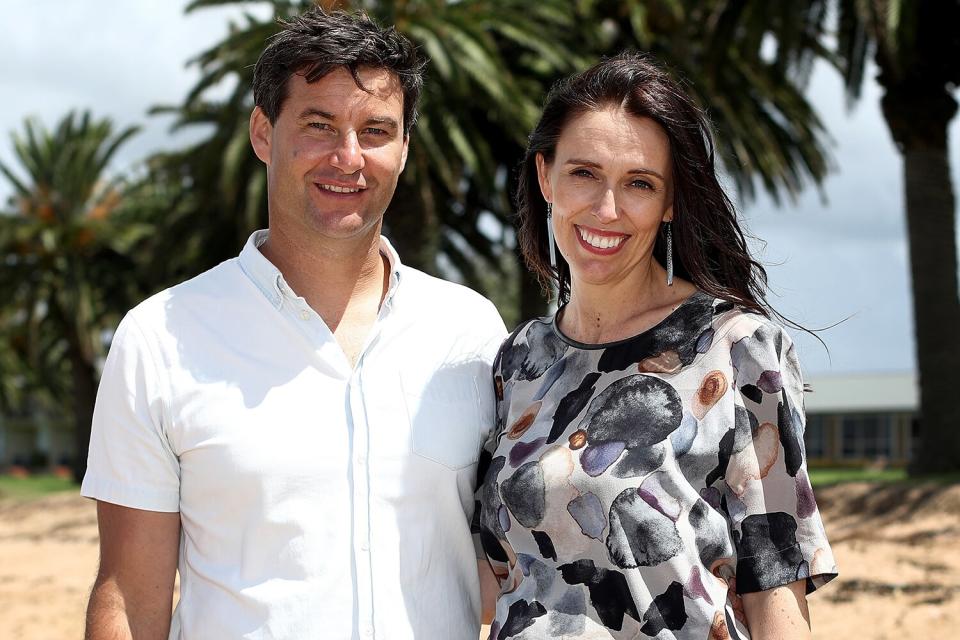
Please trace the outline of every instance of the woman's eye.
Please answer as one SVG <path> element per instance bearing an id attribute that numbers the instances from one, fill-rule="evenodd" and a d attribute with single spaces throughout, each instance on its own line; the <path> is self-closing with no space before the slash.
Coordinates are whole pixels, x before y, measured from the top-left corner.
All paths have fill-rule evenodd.
<path id="1" fill-rule="evenodd" d="M 593 174 L 589 171 L 585 169 L 576 169 L 571 172 L 571 175 L 578 177 L 592 178 Z"/>
<path id="2" fill-rule="evenodd" d="M 655 190 L 654 186 L 650 183 L 644 180 L 638 180 L 631 181 L 631 186 L 637 188 L 647 190 Z"/>

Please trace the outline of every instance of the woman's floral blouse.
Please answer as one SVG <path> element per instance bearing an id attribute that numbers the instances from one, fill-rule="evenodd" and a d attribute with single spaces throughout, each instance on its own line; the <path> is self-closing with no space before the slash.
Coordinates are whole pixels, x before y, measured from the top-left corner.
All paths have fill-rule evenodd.
<path id="1" fill-rule="evenodd" d="M 507 338 L 494 365 L 498 422 L 483 450 L 479 472 L 477 535 L 502 585 L 490 638 L 619 638 L 698 639 L 749 638 L 739 596 L 804 579 L 809 593 L 838 573 L 807 476 L 803 440 L 803 386 L 794 348 L 786 332 L 769 320 L 698 291 L 656 327 L 627 340 L 603 345 L 585 345 L 566 338 L 558 329 L 555 318 L 533 319 Z"/>

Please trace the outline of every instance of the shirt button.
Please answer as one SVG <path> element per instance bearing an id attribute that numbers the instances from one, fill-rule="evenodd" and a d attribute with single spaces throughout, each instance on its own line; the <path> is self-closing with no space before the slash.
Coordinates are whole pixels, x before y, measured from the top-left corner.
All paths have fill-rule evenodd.
<path id="1" fill-rule="evenodd" d="M 373 629 L 367 626 L 364 630 L 364 635 L 370 638 L 373 634 Z"/>
<path id="2" fill-rule="evenodd" d="M 365 465 L 365 459 L 363 458 L 357 458 L 356 461 L 356 465 L 359 467 L 361 467 Z"/>
<path id="3" fill-rule="evenodd" d="M 368 551 L 368 544 L 365 542 L 361 542 L 360 545 L 360 549 L 365 552 Z"/>
<path id="4" fill-rule="evenodd" d="M 300 318 L 303 320 L 309 320 L 310 318 L 310 314 L 307 310 L 303 309 L 301 309 L 300 314 Z"/>

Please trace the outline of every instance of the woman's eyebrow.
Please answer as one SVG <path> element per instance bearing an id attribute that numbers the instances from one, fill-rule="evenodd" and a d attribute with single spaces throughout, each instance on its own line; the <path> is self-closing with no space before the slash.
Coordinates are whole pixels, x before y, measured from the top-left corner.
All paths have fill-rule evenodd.
<path id="1" fill-rule="evenodd" d="M 583 159 L 572 158 L 566 161 L 565 165 L 576 165 L 599 169 L 603 169 L 601 165 L 595 162 Z M 661 180 L 664 180 L 663 176 L 658 172 L 652 169 L 646 168 L 635 168 L 627 171 L 628 174 L 632 174 L 651 175 Z"/>

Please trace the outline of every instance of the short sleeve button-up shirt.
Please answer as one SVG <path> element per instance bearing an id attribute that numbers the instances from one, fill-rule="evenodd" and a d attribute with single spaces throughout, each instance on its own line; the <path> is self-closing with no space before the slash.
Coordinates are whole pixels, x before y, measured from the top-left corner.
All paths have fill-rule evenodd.
<path id="1" fill-rule="evenodd" d="M 390 286 L 376 322 L 356 365 L 351 366 L 322 319 L 285 282 L 281 274 L 258 250 L 268 232 L 254 233 L 239 256 L 145 301 L 128 313 L 115 334 L 98 395 L 83 495 L 133 508 L 180 513 L 183 528 L 180 552 L 181 598 L 172 623 L 171 638 L 477 638 L 479 602 L 475 554 L 470 533 L 476 468 L 480 447 L 494 421 L 490 365 L 506 329 L 492 304 L 470 290 L 405 267 L 384 238 L 380 249 L 390 260 Z"/>

